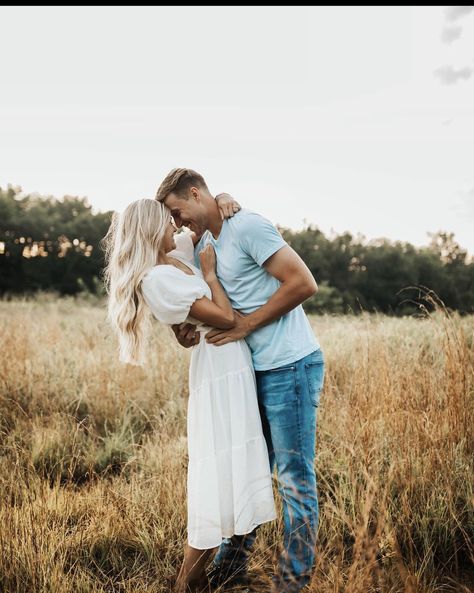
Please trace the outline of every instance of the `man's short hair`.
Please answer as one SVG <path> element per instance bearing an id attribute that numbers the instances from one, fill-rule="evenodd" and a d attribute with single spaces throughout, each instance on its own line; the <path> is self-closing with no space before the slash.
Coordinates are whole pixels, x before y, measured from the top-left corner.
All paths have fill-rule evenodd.
<path id="1" fill-rule="evenodd" d="M 197 186 L 208 190 L 205 180 L 201 175 L 192 169 L 182 168 L 175 168 L 168 173 L 158 189 L 155 199 L 161 202 L 165 200 L 166 196 L 172 192 L 183 198 L 188 198 L 187 191 L 191 186 Z"/>

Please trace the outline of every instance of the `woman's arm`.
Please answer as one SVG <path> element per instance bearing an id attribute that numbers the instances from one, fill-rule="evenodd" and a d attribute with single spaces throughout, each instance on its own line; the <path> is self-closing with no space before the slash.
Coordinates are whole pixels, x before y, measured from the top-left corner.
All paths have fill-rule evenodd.
<path id="1" fill-rule="evenodd" d="M 215 271 L 216 265 L 215 251 L 212 245 L 208 244 L 199 254 L 201 269 L 205 280 L 211 289 L 212 295 L 212 300 L 205 297 L 196 300 L 190 308 L 190 315 L 196 319 L 217 328 L 226 329 L 230 329 L 234 327 L 236 322 L 234 312 L 230 302 L 221 284 L 218 279 Z"/>
<path id="2" fill-rule="evenodd" d="M 224 192 L 219 194 L 215 197 L 222 219 L 233 217 L 235 213 L 239 211 L 241 208 L 240 204 L 229 194 Z"/>

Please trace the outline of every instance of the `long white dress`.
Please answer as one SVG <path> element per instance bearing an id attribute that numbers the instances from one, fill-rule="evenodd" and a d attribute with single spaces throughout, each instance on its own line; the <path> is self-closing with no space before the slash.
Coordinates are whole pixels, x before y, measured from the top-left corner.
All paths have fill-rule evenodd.
<path id="1" fill-rule="evenodd" d="M 171 265 L 156 265 L 142 279 L 142 293 L 155 318 L 166 324 L 186 322 L 195 324 L 201 335 L 199 344 L 192 347 L 189 375 L 189 393 L 187 423 L 188 455 L 187 493 L 188 544 L 196 549 L 207 549 L 219 546 L 223 538 L 249 533 L 258 525 L 276 518 L 267 445 L 263 433 L 257 398 L 255 375 L 249 346 L 243 339 L 221 346 L 215 346 L 206 342 L 204 335 L 210 328 L 189 316 L 189 310 L 195 300 L 205 296 L 212 299 L 212 294 L 199 269 L 194 264 L 193 243 L 189 233 L 183 233 L 175 236 L 177 248 L 169 254 L 186 264 L 194 272 L 192 276 Z"/>

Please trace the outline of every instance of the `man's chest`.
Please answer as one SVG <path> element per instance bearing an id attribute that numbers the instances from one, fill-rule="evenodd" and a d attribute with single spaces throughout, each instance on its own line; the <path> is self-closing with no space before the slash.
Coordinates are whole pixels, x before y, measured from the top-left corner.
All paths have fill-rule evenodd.
<path id="1" fill-rule="evenodd" d="M 238 279 L 242 279 L 255 268 L 258 267 L 256 263 L 242 248 L 239 243 L 228 241 L 214 241 L 208 237 L 203 237 L 200 242 L 196 245 L 195 252 L 195 260 L 199 266 L 199 253 L 209 242 L 213 245 L 216 255 L 216 274 L 223 283 L 232 283 Z"/>

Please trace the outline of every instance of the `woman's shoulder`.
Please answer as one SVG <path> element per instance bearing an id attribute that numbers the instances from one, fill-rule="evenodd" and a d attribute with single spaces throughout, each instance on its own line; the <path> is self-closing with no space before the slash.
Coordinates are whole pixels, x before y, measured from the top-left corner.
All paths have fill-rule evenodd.
<path id="1" fill-rule="evenodd" d="M 174 239 L 177 247 L 183 250 L 194 250 L 193 233 L 187 230 L 182 231 L 174 235 Z"/>
<path id="2" fill-rule="evenodd" d="M 174 237 L 176 245 L 176 247 L 173 251 L 169 252 L 169 255 L 181 255 L 186 261 L 193 262 L 194 260 L 194 242 L 192 238 L 192 233 L 187 231 L 182 231 L 181 233 L 177 233 Z"/>
<path id="3" fill-rule="evenodd" d="M 183 271 L 179 269 L 175 266 L 170 264 L 161 264 L 151 267 L 143 277 L 142 281 L 142 285 L 145 286 L 155 284 L 167 283 L 171 280 L 175 281 L 176 279 L 180 279 L 182 275 L 186 275 Z"/>
<path id="4" fill-rule="evenodd" d="M 184 274 L 184 272 L 175 266 L 171 264 L 158 264 L 149 269 L 144 276 L 143 280 L 152 278 L 157 277 L 173 275 L 179 274 Z"/>
<path id="5" fill-rule="evenodd" d="M 142 280 L 141 286 L 142 294 L 155 316 L 161 322 L 170 324 L 180 323 L 186 319 L 193 302 L 207 294 L 208 286 L 197 277 L 189 274 L 169 264 L 159 264 L 148 270 Z"/>
<path id="6" fill-rule="evenodd" d="M 151 268 L 144 276 L 142 280 L 142 285 L 144 289 L 156 287 L 165 288 L 169 293 L 179 292 L 186 288 L 190 289 L 196 285 L 200 286 L 205 280 L 194 274 L 189 274 L 175 266 L 171 264 L 160 264 Z"/>

